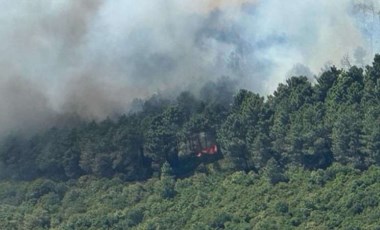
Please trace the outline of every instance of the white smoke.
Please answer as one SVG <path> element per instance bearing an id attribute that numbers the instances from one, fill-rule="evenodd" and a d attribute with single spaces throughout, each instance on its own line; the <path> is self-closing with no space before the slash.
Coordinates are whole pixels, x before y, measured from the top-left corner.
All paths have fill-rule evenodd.
<path id="1" fill-rule="evenodd" d="M 40 123 L 53 114 L 76 113 L 85 118 L 101 119 L 112 114 L 126 112 L 128 104 L 136 97 L 146 97 L 155 92 L 176 91 L 199 88 L 203 83 L 225 75 L 239 81 L 241 86 L 265 94 L 271 93 L 286 77 L 287 73 L 298 74 L 296 70 L 300 69 L 306 74 L 316 74 L 328 62 L 339 65 L 341 58 L 347 54 L 353 55 L 358 47 L 378 51 L 375 46 L 370 44 L 364 16 L 354 12 L 354 2 L 349 0 L 294 0 L 290 1 L 272 0 L 251 1 L 177 0 L 136 1 L 126 0 L 84 0 L 80 1 L 70 0 L 22 0 L 16 1 L 0 0 L 0 66 L 2 70 L 0 77 L 0 125 L 1 129 L 19 128 L 16 124 Z M 296 68 L 302 65 L 306 68 Z"/>

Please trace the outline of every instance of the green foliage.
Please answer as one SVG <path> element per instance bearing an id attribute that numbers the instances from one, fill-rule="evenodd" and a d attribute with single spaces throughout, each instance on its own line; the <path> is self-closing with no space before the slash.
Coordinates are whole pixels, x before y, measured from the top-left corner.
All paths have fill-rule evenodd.
<path id="1" fill-rule="evenodd" d="M 165 162 L 161 168 L 161 176 L 160 181 L 157 182 L 157 190 L 161 197 L 166 199 L 174 197 L 175 193 L 175 182 L 173 174 L 173 171 L 169 163 L 167 162 Z"/>
<path id="2" fill-rule="evenodd" d="M 282 173 L 288 177 L 287 183 L 272 184 L 266 175 L 261 175 L 251 172 L 247 173 L 240 171 L 225 175 L 215 174 L 206 175 L 201 173 L 188 178 L 172 180 L 176 195 L 169 198 L 162 195 L 162 191 L 156 188 L 163 180 L 171 175 L 162 173 L 162 179 L 151 179 L 143 183 L 131 183 L 118 180 L 83 176 L 76 180 L 60 183 L 42 179 L 28 182 L 0 182 L 0 225 L 5 229 L 170 229 L 333 229 L 349 229 L 357 226 L 363 229 L 376 229 L 380 224 L 380 168 L 374 165 L 365 171 L 356 170 L 349 166 L 335 164 L 323 170 L 311 171 L 295 166 Z M 16 195 L 11 191 L 17 191 L 20 198 L 16 203 L 10 202 Z M 165 163 L 162 172 L 169 165 Z M 268 164 L 272 164 L 273 160 L 269 160 Z"/>
<path id="3" fill-rule="evenodd" d="M 314 85 L 305 77 L 291 77 L 278 86 L 277 90 L 267 99 L 247 90 L 235 91 L 235 82 L 225 77 L 204 86 L 198 98 L 188 92 L 183 92 L 174 100 L 164 99 L 159 93 L 144 101 L 138 101 L 142 110 L 111 120 L 84 122 L 71 127 L 54 127 L 32 136 L 13 133 L 0 141 L 0 226 L 9 229 L 126 229 L 298 229 L 375 229 L 379 227 L 379 206 L 380 126 L 380 55 L 376 55 L 373 64 L 364 68 L 352 67 L 347 71 L 333 67 L 320 75 Z M 219 148 L 216 154 L 207 153 L 207 148 L 214 144 Z"/>
<path id="4" fill-rule="evenodd" d="M 359 114 L 355 108 L 348 108 L 343 110 L 341 116 L 337 118 L 332 130 L 332 150 L 337 161 L 346 164 L 354 164 L 357 168 L 362 168 L 366 167 L 365 162 L 365 157 L 362 151 L 362 125 L 362 121 L 361 114 Z"/>
<path id="5" fill-rule="evenodd" d="M 271 184 L 275 184 L 279 182 L 286 181 L 288 181 L 287 180 L 283 174 L 283 170 L 278 163 L 274 158 L 271 158 L 268 162 L 266 166 L 263 170 L 263 175 L 265 175 L 268 180 Z"/>
<path id="6" fill-rule="evenodd" d="M 260 172 L 267 168 L 269 160 L 273 159 L 283 168 L 296 165 L 311 169 L 326 168 L 334 162 L 352 165 L 362 171 L 372 165 L 380 165 L 380 120 L 380 86 L 379 55 L 376 55 L 373 65 L 364 69 L 353 66 L 348 71 L 334 67 L 321 74 L 314 85 L 305 77 L 292 77 L 280 84 L 275 92 L 267 99 L 247 90 L 240 90 L 235 95 L 235 82 L 225 77 L 215 82 L 210 82 L 202 88 L 198 98 L 187 92 L 183 92 L 174 100 L 164 99 L 159 93 L 141 103 L 141 111 L 122 116 L 118 119 L 78 124 L 75 128 L 53 128 L 32 137 L 13 134 L 2 140 L 0 148 L 0 166 L 1 178 L 9 178 L 27 180 L 43 177 L 59 180 L 75 179 L 83 175 L 93 175 L 99 177 L 118 177 L 124 180 L 134 181 L 160 175 L 161 168 L 165 162 L 169 162 L 176 177 L 188 175 L 196 171 L 206 172 L 216 170 L 228 172 L 239 170 Z M 212 144 L 217 144 L 219 151 L 215 156 L 198 158 L 195 156 L 202 150 L 193 146 L 209 147 L 197 143 L 196 137 L 203 134 Z"/>

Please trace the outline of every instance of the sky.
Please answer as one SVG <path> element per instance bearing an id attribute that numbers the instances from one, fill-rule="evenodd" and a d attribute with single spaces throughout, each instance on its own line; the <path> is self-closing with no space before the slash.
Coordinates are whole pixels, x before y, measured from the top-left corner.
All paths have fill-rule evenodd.
<path id="1" fill-rule="evenodd" d="M 135 98 L 145 98 L 156 93 L 174 93 L 183 90 L 197 91 L 205 83 L 226 76 L 237 81 L 239 86 L 266 95 L 272 93 L 280 82 L 293 75 L 317 76 L 327 65 L 341 65 L 342 57 L 347 56 L 353 64 L 370 64 L 373 55 L 380 51 L 378 38 L 380 34 L 380 4 L 375 1 L 351 0 L 293 0 L 289 1 L 277 0 L 163 0 L 149 1 L 115 0 L 111 1 L 101 0 L 20 0 L 16 1 L 0 0 L 0 115 L 0 130 L 31 129 L 48 125 L 59 114 L 77 114 L 82 118 L 99 120 L 112 115 L 127 112 L 129 103 Z"/>

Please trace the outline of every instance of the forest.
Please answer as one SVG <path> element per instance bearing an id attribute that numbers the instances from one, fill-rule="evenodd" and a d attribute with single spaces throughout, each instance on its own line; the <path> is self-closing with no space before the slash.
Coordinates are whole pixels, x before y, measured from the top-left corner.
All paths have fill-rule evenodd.
<path id="1" fill-rule="evenodd" d="M 280 83 L 272 95 L 265 97 L 245 89 L 236 90 L 236 82 L 226 77 L 207 83 L 196 97 L 190 92 L 183 92 L 173 100 L 157 94 L 146 100 L 136 100 L 134 105 L 140 109 L 115 119 L 108 119 L 101 121 L 79 121 L 72 125 L 60 125 L 30 136 L 15 131 L 4 138 L 0 146 L 0 225 L 8 229 L 247 229 L 380 229 L 379 195 L 380 155 L 380 55 L 376 55 L 372 64 L 365 67 L 352 66 L 348 69 L 342 69 L 332 66 L 315 79 L 299 76 L 290 77 L 284 83 Z M 193 136 L 203 134 L 218 146 L 218 153 L 201 156 L 185 147 Z"/>

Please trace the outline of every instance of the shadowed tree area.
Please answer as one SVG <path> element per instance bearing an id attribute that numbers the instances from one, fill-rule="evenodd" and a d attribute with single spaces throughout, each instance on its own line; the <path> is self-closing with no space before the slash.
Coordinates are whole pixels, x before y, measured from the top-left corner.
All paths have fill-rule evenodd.
<path id="1" fill-rule="evenodd" d="M 366 227 L 374 229 L 378 228 L 379 212 L 373 212 L 378 206 L 376 179 L 380 162 L 380 55 L 376 55 L 373 64 L 364 68 L 353 66 L 347 70 L 332 68 L 326 71 L 312 84 L 306 76 L 292 76 L 278 86 L 277 90 L 268 99 L 247 90 L 235 90 L 234 82 L 225 77 L 202 88 L 199 98 L 186 91 L 174 99 L 166 99 L 156 95 L 145 101 L 140 101 L 140 111 L 124 115 L 115 120 L 107 119 L 100 122 L 82 122 L 75 127 L 65 128 L 53 127 L 34 136 L 24 136 L 16 132 L 1 140 L 0 153 L 0 177 L 2 185 L 0 193 L 2 222 L 10 229 L 41 229 L 53 227 L 60 229 L 105 229 L 115 225 L 119 229 L 133 228 L 142 229 L 171 229 L 175 226 L 187 229 L 274 229 L 284 226 L 304 228 L 334 228 L 359 227 L 367 218 Z M 340 189 L 342 198 L 333 198 L 332 191 L 341 185 L 349 186 L 351 190 L 345 192 Z M 294 191 L 293 186 L 300 186 L 301 191 Z M 101 205 L 106 205 L 108 212 L 100 209 Z M 254 198 L 248 194 L 254 194 L 261 199 Z"/>
<path id="2" fill-rule="evenodd" d="M 376 55 L 372 66 L 367 66 L 363 69 L 353 65 L 348 71 L 334 67 L 321 74 L 313 86 L 305 76 L 291 77 L 279 85 L 276 91 L 267 99 L 247 90 L 235 91 L 234 82 L 224 77 L 213 83 L 209 83 L 201 89 L 201 97 L 197 98 L 189 92 L 183 92 L 175 99 L 164 99 L 158 94 L 141 103 L 141 111 L 125 115 L 116 120 L 107 119 L 101 122 L 93 122 L 83 123 L 74 128 L 53 128 L 32 137 L 25 137 L 15 133 L 2 140 L 0 155 L 2 178 L 29 180 L 41 177 L 59 180 L 75 179 L 83 175 L 91 175 L 110 178 L 116 176 L 128 181 L 146 179 L 152 176 L 159 176 L 162 165 L 168 161 L 176 177 L 187 175 L 199 170 L 219 170 L 225 172 L 232 172 L 238 170 L 261 172 L 271 159 L 284 168 L 292 166 L 301 166 L 307 169 L 326 168 L 334 162 L 350 165 L 358 169 L 363 170 L 379 163 L 378 149 L 380 97 L 380 55 Z M 201 158 L 196 155 L 211 144 L 218 145 L 218 154 Z"/>

